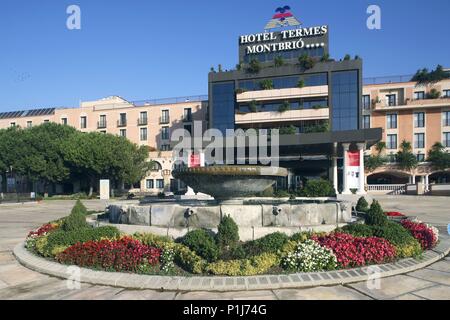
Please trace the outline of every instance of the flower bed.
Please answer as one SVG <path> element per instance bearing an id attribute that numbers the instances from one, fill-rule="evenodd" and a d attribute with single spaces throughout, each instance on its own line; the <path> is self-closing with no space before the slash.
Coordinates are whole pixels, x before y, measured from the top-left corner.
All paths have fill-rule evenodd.
<path id="1" fill-rule="evenodd" d="M 392 212 L 385 212 L 385 214 L 389 217 L 405 217 L 405 215 L 399 212 L 395 212 L 396 211 Z"/>
<path id="2" fill-rule="evenodd" d="M 26 243 L 28 249 L 39 255 L 66 264 L 109 271 L 117 271 L 147 274 L 180 275 L 188 274 L 242 276 L 296 272 L 311 272 L 350 268 L 390 262 L 402 258 L 419 256 L 423 250 L 431 249 L 438 243 L 438 230 L 419 221 L 404 220 L 400 223 L 374 219 L 372 224 L 353 224 L 329 233 L 312 233 L 302 232 L 289 236 L 279 232 L 271 234 L 257 240 L 245 242 L 239 241 L 238 227 L 230 217 L 225 217 L 218 227 L 218 233 L 207 230 L 192 230 L 178 240 L 151 234 L 137 233 L 131 236 L 122 234 L 113 226 L 95 228 L 88 226 L 84 220 L 85 208 L 78 202 L 70 216 L 60 221 L 47 224 L 29 233 Z"/>

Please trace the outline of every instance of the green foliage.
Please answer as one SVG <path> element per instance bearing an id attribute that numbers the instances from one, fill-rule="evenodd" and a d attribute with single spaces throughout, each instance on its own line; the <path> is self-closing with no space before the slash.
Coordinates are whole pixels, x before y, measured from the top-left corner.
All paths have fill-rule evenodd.
<path id="1" fill-rule="evenodd" d="M 79 229 L 87 228 L 89 226 L 88 225 L 86 221 L 86 216 L 88 212 L 86 208 L 81 202 L 82 201 L 78 200 L 77 201 L 74 207 L 73 207 L 70 215 L 64 219 L 64 221 L 62 225 L 62 229 L 65 231 L 75 231 Z"/>
<path id="2" fill-rule="evenodd" d="M 400 151 L 398 152 L 396 157 L 398 166 L 403 170 L 410 170 L 415 168 L 418 166 L 418 162 L 417 158 L 412 151 L 411 143 L 405 140 L 404 139 L 400 146 Z"/>
<path id="3" fill-rule="evenodd" d="M 324 54 L 321 58 L 321 62 L 326 62 L 330 60 L 330 55 L 328 54 Z"/>
<path id="4" fill-rule="evenodd" d="M 259 86 L 261 90 L 269 90 L 274 88 L 273 81 L 269 79 L 264 79 L 259 82 Z"/>
<path id="5" fill-rule="evenodd" d="M 365 168 L 370 172 L 372 172 L 378 168 L 382 166 L 387 162 L 387 158 L 379 154 L 375 155 L 372 155 L 366 158 L 365 161 Z"/>
<path id="6" fill-rule="evenodd" d="M 314 133 L 329 132 L 330 130 L 330 126 L 329 121 L 324 121 L 320 124 L 305 127 L 304 132 L 305 133 Z"/>
<path id="7" fill-rule="evenodd" d="M 347 233 L 357 237 L 372 237 L 374 234 L 374 230 L 372 226 L 365 224 L 349 224 L 340 229 L 335 231 Z"/>
<path id="8" fill-rule="evenodd" d="M 366 224 L 370 225 L 379 226 L 383 226 L 387 224 L 388 219 L 381 207 L 378 201 L 374 200 L 373 201 L 369 209 L 365 218 L 365 220 Z"/>
<path id="9" fill-rule="evenodd" d="M 262 68 L 260 63 L 259 60 L 255 59 L 252 59 L 249 64 L 246 70 L 248 73 L 255 74 L 259 73 L 261 69 Z"/>
<path id="10" fill-rule="evenodd" d="M 229 216 L 224 216 L 220 223 L 218 227 L 218 233 L 216 237 L 217 244 L 222 248 L 227 247 L 234 247 L 239 241 L 239 232 L 238 227 L 234 220 Z"/>
<path id="11" fill-rule="evenodd" d="M 302 88 L 305 87 L 305 81 L 302 79 L 301 79 L 298 81 L 298 85 L 297 83 L 298 88 Z"/>
<path id="12" fill-rule="evenodd" d="M 283 103 L 279 105 L 278 110 L 279 113 L 283 113 L 289 110 L 290 110 L 290 105 L 289 101 L 284 101 Z"/>
<path id="13" fill-rule="evenodd" d="M 311 237 L 313 233 L 311 232 L 297 232 L 290 237 L 290 241 L 299 242 L 303 242 L 311 238 Z"/>
<path id="14" fill-rule="evenodd" d="M 432 88 L 427 95 L 427 98 L 430 99 L 437 99 L 441 96 L 441 92 L 437 90 L 434 88 Z"/>
<path id="15" fill-rule="evenodd" d="M 289 237 L 285 234 L 280 232 L 276 232 L 271 234 L 267 235 L 262 238 L 244 243 L 243 248 L 247 257 L 256 256 L 265 253 L 278 253 L 289 240 Z"/>
<path id="16" fill-rule="evenodd" d="M 197 229 L 199 230 L 194 230 L 189 232 L 181 239 L 181 243 L 186 246 L 200 256 L 208 261 L 216 261 L 219 255 L 219 250 L 216 244 L 212 235 L 208 231 L 201 229 Z"/>
<path id="17" fill-rule="evenodd" d="M 351 56 L 348 54 L 345 55 L 343 60 L 346 61 L 347 61 L 351 60 Z"/>
<path id="18" fill-rule="evenodd" d="M 369 206 L 367 202 L 364 197 L 360 197 L 358 200 L 356 207 L 356 211 L 361 212 L 367 212 L 369 210 Z"/>
<path id="19" fill-rule="evenodd" d="M 432 147 L 428 154 L 428 158 L 427 161 L 429 161 L 435 169 L 440 170 L 445 170 L 449 168 L 450 168 L 450 153 L 449 153 L 445 151 L 445 147 L 439 142 L 436 142 Z"/>
<path id="20" fill-rule="evenodd" d="M 304 187 L 300 192 L 300 196 L 307 197 L 335 197 L 336 195 L 336 190 L 334 190 L 334 186 L 333 185 L 330 181 L 324 179 L 321 179 L 317 180 L 309 180 L 307 181 L 305 186 Z"/>
<path id="21" fill-rule="evenodd" d="M 279 264 L 279 257 L 275 254 L 265 253 L 260 255 L 252 257 L 248 259 L 236 260 L 224 261 L 220 261 L 213 263 L 208 264 L 206 268 L 207 272 L 214 275 L 241 276 L 250 276 L 254 275 L 263 274 L 267 272 L 272 268 Z"/>
<path id="22" fill-rule="evenodd" d="M 114 239 L 120 236 L 120 232 L 117 228 L 110 226 L 102 226 L 104 227 L 92 228 L 88 227 L 71 231 L 64 231 L 63 229 L 57 230 L 49 234 L 46 239 L 47 243 L 43 247 L 42 251 L 44 256 L 52 256 L 52 252 L 55 248 L 62 247 L 68 247 L 73 245 L 79 242 L 83 243 L 84 242 L 96 240 L 100 240 L 104 238 Z"/>
<path id="23" fill-rule="evenodd" d="M 279 130 L 279 134 L 282 135 L 291 135 L 296 134 L 297 130 L 297 128 L 295 126 L 291 125 L 290 126 L 280 127 Z"/>
<path id="24" fill-rule="evenodd" d="M 442 80 L 450 78 L 450 74 L 449 73 L 444 71 L 444 68 L 440 65 L 438 65 L 435 70 L 434 70 L 430 72 L 425 68 L 417 71 L 415 75 L 412 77 L 411 81 L 416 82 L 419 84 L 426 84 L 435 83 Z"/>
<path id="25" fill-rule="evenodd" d="M 275 56 L 274 62 L 274 66 L 276 67 L 280 67 L 284 65 L 284 61 L 283 57 L 279 56 L 277 56 L 276 58 Z"/>
<path id="26" fill-rule="evenodd" d="M 249 108 L 251 112 L 257 112 L 258 107 L 258 103 L 254 100 L 252 100 L 249 104 Z"/>
<path id="27" fill-rule="evenodd" d="M 315 61 L 313 58 L 306 54 L 304 54 L 299 57 L 299 65 L 305 70 L 307 70 L 313 68 L 315 65 Z"/>

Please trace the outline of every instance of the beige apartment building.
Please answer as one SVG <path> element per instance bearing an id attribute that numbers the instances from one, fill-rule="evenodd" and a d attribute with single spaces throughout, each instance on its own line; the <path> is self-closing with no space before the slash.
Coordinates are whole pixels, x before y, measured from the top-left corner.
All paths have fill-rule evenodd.
<path id="1" fill-rule="evenodd" d="M 154 166 L 139 185 L 131 186 L 132 191 L 156 194 L 165 191 L 184 190 L 185 186 L 180 181 L 174 180 L 171 174 L 174 163 L 170 149 L 170 136 L 172 131 L 178 128 L 183 128 L 191 132 L 194 122 L 201 121 L 203 130 L 207 129 L 207 98 L 203 96 L 130 102 L 116 95 L 99 100 L 82 102 L 79 108 L 53 108 L 1 113 L 0 118 L 0 128 L 6 128 L 12 126 L 29 127 L 48 122 L 52 122 L 69 125 L 83 132 L 89 132 L 94 131 L 124 136 L 134 143 L 149 146 L 151 151 L 148 158 L 154 161 Z M 77 192 L 76 185 L 73 192 Z"/>
<path id="2" fill-rule="evenodd" d="M 399 150 L 400 144 L 405 140 L 411 143 L 413 151 L 420 163 L 416 169 L 409 172 L 399 169 L 394 162 L 390 163 L 371 172 L 365 172 L 369 191 L 390 191 L 394 185 L 413 184 L 420 182 L 424 184 L 426 190 L 431 183 L 450 183 L 450 171 L 442 172 L 434 170 L 426 161 L 428 152 L 436 142 L 441 142 L 450 152 L 450 79 L 431 84 L 420 84 L 413 82 L 393 82 L 370 85 L 365 85 L 363 91 L 363 127 L 378 127 L 383 129 L 383 140 L 386 144 L 386 155 L 395 155 Z"/>

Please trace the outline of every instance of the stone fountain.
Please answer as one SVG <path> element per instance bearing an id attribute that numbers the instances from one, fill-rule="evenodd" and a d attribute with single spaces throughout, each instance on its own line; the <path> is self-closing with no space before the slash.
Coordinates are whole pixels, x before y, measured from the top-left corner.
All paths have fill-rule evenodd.
<path id="1" fill-rule="evenodd" d="M 133 202 L 121 202 L 111 204 L 108 209 L 109 222 L 116 224 L 126 232 L 135 231 L 149 232 L 176 237 L 181 236 L 193 228 L 205 228 L 215 230 L 223 216 L 227 215 L 232 217 L 239 226 L 241 239 L 245 241 L 255 239 L 276 231 L 292 234 L 299 231 L 330 231 L 349 222 L 351 218 L 351 204 L 338 201 L 334 198 L 298 198 L 294 199 L 282 198 L 268 198 L 254 197 L 273 185 L 279 177 L 286 177 L 288 173 L 285 168 L 256 166 L 209 166 L 211 167 L 185 168 L 173 172 L 174 177 L 183 181 L 195 191 L 211 195 L 215 200 L 185 199 L 145 199 L 139 203 Z"/>

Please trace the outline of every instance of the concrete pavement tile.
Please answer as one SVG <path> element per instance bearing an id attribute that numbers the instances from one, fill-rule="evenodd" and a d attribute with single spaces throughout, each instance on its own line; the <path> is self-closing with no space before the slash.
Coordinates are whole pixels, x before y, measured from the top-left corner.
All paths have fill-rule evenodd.
<path id="1" fill-rule="evenodd" d="M 434 283 L 427 281 L 411 277 L 404 275 L 400 275 L 396 276 L 380 279 L 380 285 L 379 289 L 373 289 L 368 287 L 367 282 L 361 282 L 354 284 L 349 284 L 349 286 L 363 293 L 376 299 L 390 299 L 398 296 L 404 294 L 424 288 L 429 287 L 434 285 Z"/>
<path id="2" fill-rule="evenodd" d="M 410 276 L 422 279 L 429 281 L 432 281 L 437 283 L 446 285 L 450 285 L 450 275 L 448 272 L 444 272 L 431 269 L 422 269 L 407 274 Z"/>
<path id="3" fill-rule="evenodd" d="M 450 286 L 440 285 L 425 289 L 415 292 L 413 293 L 424 298 L 434 300 L 450 300 Z"/>
<path id="4" fill-rule="evenodd" d="M 161 291 L 149 290 L 125 290 L 121 292 L 114 296 L 113 300 L 172 300 L 175 298 L 176 292 Z"/>
<path id="5" fill-rule="evenodd" d="M 0 273 L 0 279 L 8 284 L 8 285 L 13 286 L 23 283 L 26 283 L 41 279 L 45 276 L 37 272 L 32 271 L 20 265 L 11 265 Z"/>
<path id="6" fill-rule="evenodd" d="M 76 290 L 72 291 L 74 292 L 64 297 L 63 300 L 110 300 L 114 298 L 119 292 L 124 289 L 111 287 L 101 286 L 93 286 L 86 289 Z"/>
<path id="7" fill-rule="evenodd" d="M 443 260 L 438 262 L 437 262 L 427 267 L 427 269 L 431 269 L 439 271 L 446 272 L 450 273 L 450 260 Z M 450 277 L 450 274 L 449 275 Z"/>
<path id="8" fill-rule="evenodd" d="M 342 286 L 334 286 L 332 287 L 319 287 L 300 289 L 290 289 L 274 290 L 275 295 L 281 300 L 370 300 L 369 297 L 349 288 Z"/>
<path id="9" fill-rule="evenodd" d="M 4 252 L 0 252 L 0 266 L 11 264 L 16 264 L 17 262 L 11 251 L 2 251 Z"/>
<path id="10" fill-rule="evenodd" d="M 398 297 L 391 299 L 394 300 L 424 300 L 426 299 L 417 296 L 413 294 L 407 293 L 409 294 L 402 295 Z M 427 290 L 429 289 L 424 289 Z"/>
<path id="11" fill-rule="evenodd" d="M 269 290 L 262 290 L 260 291 L 248 291 L 226 292 L 221 293 L 217 292 L 187 292 L 178 294 L 175 299 L 178 300 L 229 300 L 233 299 L 238 300 L 277 300 L 276 296 Z"/>

